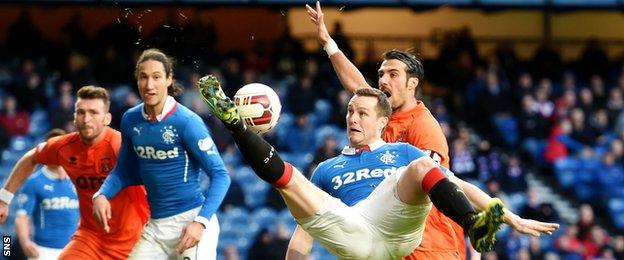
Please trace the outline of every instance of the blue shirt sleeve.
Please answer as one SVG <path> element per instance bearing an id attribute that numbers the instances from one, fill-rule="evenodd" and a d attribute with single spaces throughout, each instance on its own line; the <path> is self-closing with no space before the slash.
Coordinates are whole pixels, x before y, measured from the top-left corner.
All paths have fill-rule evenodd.
<path id="1" fill-rule="evenodd" d="M 30 216 L 33 214 L 35 207 L 38 203 L 38 200 L 36 190 L 36 186 L 39 186 L 34 183 L 36 179 L 32 178 L 29 178 L 20 191 L 17 196 L 18 201 L 18 205 L 19 211 L 25 212 L 26 214 Z"/>
<path id="2" fill-rule="evenodd" d="M 121 123 L 122 141 L 121 146 L 116 165 L 112 172 L 107 177 L 98 192 L 106 197 L 106 198 L 111 199 L 124 188 L 131 185 L 138 185 L 143 183 L 139 173 L 139 159 L 135 152 L 133 151 L 131 138 L 126 134 L 127 132 L 124 125 L 127 125 L 127 118 L 125 113 Z"/>
<path id="3" fill-rule="evenodd" d="M 224 163 L 205 125 L 197 115 L 192 115 L 188 120 L 186 124 L 183 139 L 184 144 L 187 151 L 191 156 L 199 162 L 202 169 L 210 178 L 210 184 L 205 194 L 205 201 L 198 215 L 208 219 L 214 214 L 225 197 L 231 181 Z"/>
<path id="4" fill-rule="evenodd" d="M 322 176 L 325 174 L 323 174 L 325 171 L 325 162 L 320 162 L 313 172 L 310 178 L 310 180 L 314 185 L 318 187 L 322 190 L 325 190 L 325 188 L 323 184 L 323 180 Z"/>

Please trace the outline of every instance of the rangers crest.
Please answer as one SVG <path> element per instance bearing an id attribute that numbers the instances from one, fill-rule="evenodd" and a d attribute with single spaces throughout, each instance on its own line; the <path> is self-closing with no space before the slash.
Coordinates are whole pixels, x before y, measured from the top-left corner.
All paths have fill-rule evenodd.
<path id="1" fill-rule="evenodd" d="M 166 144 L 173 144 L 178 136 L 177 131 L 172 125 L 168 125 L 170 126 L 166 126 L 161 130 L 163 141 Z"/>
<path id="2" fill-rule="evenodd" d="M 394 152 L 386 151 L 386 152 L 379 155 L 378 158 L 379 160 L 385 164 L 391 164 L 395 162 L 395 158 L 399 156 Z"/>

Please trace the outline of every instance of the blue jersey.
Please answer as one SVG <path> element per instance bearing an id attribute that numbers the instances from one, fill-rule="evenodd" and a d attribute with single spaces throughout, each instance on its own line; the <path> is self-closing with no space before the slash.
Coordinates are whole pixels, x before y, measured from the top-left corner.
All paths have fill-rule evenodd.
<path id="1" fill-rule="evenodd" d="M 391 175 L 396 173 L 401 167 L 407 166 L 410 162 L 424 156 L 428 156 L 424 152 L 413 146 L 407 143 L 380 143 L 372 144 L 377 147 L 372 150 L 354 154 L 346 154 L 343 150 L 343 154 L 329 159 L 319 164 L 312 175 L 311 180 L 314 184 L 332 196 L 339 199 L 349 206 L 353 205 L 369 196 L 382 180 Z"/>
<path id="2" fill-rule="evenodd" d="M 206 223 L 216 211 L 226 193 L 230 183 L 230 179 L 224 164 L 205 125 L 198 115 L 177 102 L 169 96 L 162 114 L 166 115 L 159 121 L 148 121 L 143 112 L 143 103 L 130 109 L 124 114 L 121 122 L 122 144 L 117 166 L 107 178 L 100 189 L 100 193 L 109 198 L 113 197 L 122 188 L 129 185 L 144 184 L 147 191 L 147 198 L 150 206 L 152 218 L 165 218 L 202 206 L 199 216 L 205 218 Z M 200 168 L 210 177 L 210 185 L 204 195 L 201 190 L 199 180 Z"/>
<path id="3" fill-rule="evenodd" d="M 19 209 L 17 214 L 27 214 L 33 222 L 34 228 L 34 236 L 33 241 L 37 244 L 41 246 L 53 248 L 62 248 L 66 245 L 77 228 L 79 220 L 78 199 L 76 191 L 69 177 L 60 179 L 48 172 L 46 167 L 42 167 L 31 176 L 25 183 L 17 196 L 19 205 Z"/>

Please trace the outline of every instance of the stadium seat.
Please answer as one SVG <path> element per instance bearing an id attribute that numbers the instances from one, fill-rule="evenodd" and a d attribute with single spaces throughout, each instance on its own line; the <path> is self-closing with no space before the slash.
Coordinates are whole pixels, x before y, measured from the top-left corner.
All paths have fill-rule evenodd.
<path id="1" fill-rule="evenodd" d="M 277 214 L 273 209 L 265 207 L 261 207 L 253 211 L 251 215 L 251 219 L 250 220 L 254 222 L 259 224 L 261 228 L 264 228 L 275 222 L 277 219 Z"/>

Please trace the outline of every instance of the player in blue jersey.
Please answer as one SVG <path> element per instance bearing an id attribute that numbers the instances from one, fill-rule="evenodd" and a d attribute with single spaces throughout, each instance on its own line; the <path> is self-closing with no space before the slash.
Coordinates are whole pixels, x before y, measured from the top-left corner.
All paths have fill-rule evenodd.
<path id="1" fill-rule="evenodd" d="M 174 83 L 172 60 L 159 50 L 149 49 L 144 51 L 137 62 L 135 74 L 139 90 L 143 102 L 124 113 L 121 123 L 122 145 L 117 166 L 104 182 L 100 189 L 94 196 L 94 215 L 107 230 L 107 220 L 113 214 L 123 214 L 123 212 L 111 212 L 108 200 L 114 197 L 123 187 L 136 184 L 145 184 L 151 214 L 151 218 L 142 233 L 141 238 L 130 254 L 129 259 L 164 259 L 173 258 L 196 259 L 215 259 L 219 228 L 215 213 L 226 193 L 230 183 L 230 179 L 223 162 L 206 127 L 198 115 L 176 101 L 171 95 L 178 94 L 181 89 Z M 204 195 L 200 189 L 199 180 L 200 168 L 210 177 L 210 185 Z"/>
<path id="2" fill-rule="evenodd" d="M 379 89 L 363 88 L 356 91 L 348 106 L 347 122 L 350 145 L 344 149 L 343 154 L 322 163 L 314 174 L 317 181 L 328 180 L 333 194 L 349 198 L 350 203 L 359 202 L 353 206 L 349 206 L 317 187 L 288 163 L 284 163 L 274 149 L 260 137 L 246 128 L 231 100 L 225 96 L 216 78 L 209 76 L 200 79 L 198 86 L 201 95 L 208 106 L 230 131 L 241 152 L 258 176 L 278 189 L 296 220 L 308 233 L 340 258 L 353 259 L 397 259 L 410 253 L 421 242 L 425 219 L 433 202 L 442 212 L 467 230 L 473 246 L 479 251 L 492 250 L 496 232 L 503 221 L 503 206 L 499 199 L 492 199 L 484 212 L 477 214 L 464 194 L 454 182 L 456 178 L 420 150 L 406 143 L 388 144 L 382 141 L 381 135 L 392 111 L 387 98 Z M 544 223 L 535 227 L 541 232 L 548 233 L 556 229 L 556 224 Z M 362 184 L 368 185 L 370 190 L 350 188 Z"/>
<path id="3" fill-rule="evenodd" d="M 73 184 L 62 166 L 47 165 L 41 168 L 28 178 L 17 196 L 19 207 L 15 219 L 15 230 L 24 253 L 29 259 L 37 259 L 41 260 L 50 259 L 58 259 L 62 250 L 69 241 L 77 228 L 79 219 L 78 200 L 77 194 Z M 63 129 L 53 129 L 46 136 L 46 140 L 66 133 Z M 31 233 L 31 223 L 35 231 Z"/>

